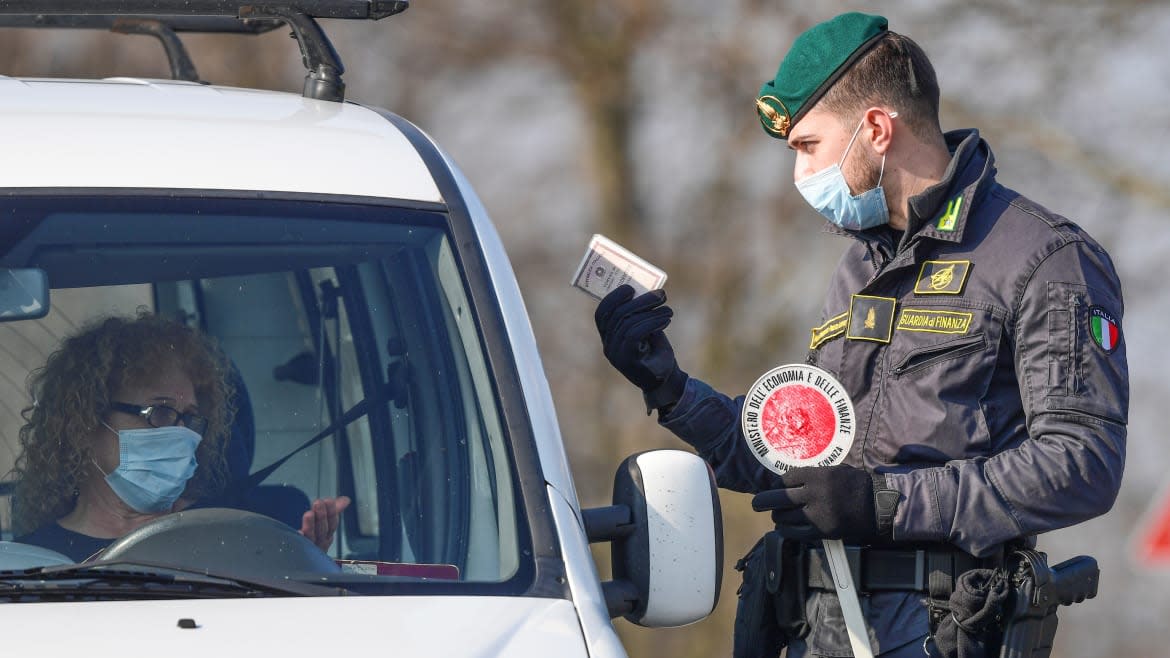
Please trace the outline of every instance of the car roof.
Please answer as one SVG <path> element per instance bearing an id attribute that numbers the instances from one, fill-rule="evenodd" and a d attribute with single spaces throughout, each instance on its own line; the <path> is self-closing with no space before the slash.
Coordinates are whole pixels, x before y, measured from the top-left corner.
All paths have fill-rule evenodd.
<path id="1" fill-rule="evenodd" d="M 380 113 L 357 104 L 315 100 L 288 93 L 216 86 L 181 81 L 116 78 L 101 80 L 32 79 L 0 76 L 0 143 L 5 145 L 6 157 L 0 159 L 0 188 L 95 188 L 202 189 L 366 196 L 441 203 L 442 196 L 424 161 L 402 132 Z"/>

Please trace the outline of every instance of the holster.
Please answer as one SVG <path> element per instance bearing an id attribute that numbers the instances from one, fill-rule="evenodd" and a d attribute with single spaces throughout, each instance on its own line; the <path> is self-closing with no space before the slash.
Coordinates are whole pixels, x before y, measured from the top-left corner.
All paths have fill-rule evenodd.
<path id="1" fill-rule="evenodd" d="M 1096 596 L 1100 573 L 1096 560 L 1088 556 L 1078 556 L 1049 569 L 1045 553 L 1033 550 L 1021 550 L 1013 553 L 1008 564 L 1013 590 L 1000 653 L 1000 658 L 1046 658 L 1050 656 L 1058 623 L 1057 608 L 1061 605 L 1071 605 Z"/>
<path id="2" fill-rule="evenodd" d="M 936 651 L 930 653 L 936 658 L 1049 658 L 1058 624 L 1057 609 L 1060 605 L 1070 605 L 1096 596 L 1099 573 L 1095 559 L 1085 556 L 1076 557 L 1052 568 L 1048 567 L 1046 554 L 1032 549 L 1018 549 L 1008 555 L 1002 568 L 993 569 L 979 568 L 964 572 L 955 581 L 954 591 L 942 605 L 932 600 L 932 634 Z"/>
<path id="3" fill-rule="evenodd" d="M 807 592 L 805 556 L 798 542 L 786 541 L 774 530 L 764 535 L 734 567 L 743 574 L 741 586 L 737 592 L 739 598 L 734 628 L 733 658 L 776 658 L 790 640 L 806 637 L 810 629 L 803 610 Z"/>

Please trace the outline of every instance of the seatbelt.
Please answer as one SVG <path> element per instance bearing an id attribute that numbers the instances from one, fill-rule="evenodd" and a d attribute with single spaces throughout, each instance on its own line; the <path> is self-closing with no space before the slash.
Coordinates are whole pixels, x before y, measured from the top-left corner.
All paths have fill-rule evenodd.
<path id="1" fill-rule="evenodd" d="M 287 454 L 261 469 L 249 475 L 228 491 L 230 499 L 234 499 L 244 492 L 260 484 L 282 465 L 299 453 L 323 440 L 335 432 L 369 413 L 370 409 L 375 405 L 387 402 L 393 395 L 393 386 L 381 386 L 373 395 L 362 400 L 345 412 L 332 423 L 308 440 Z"/>

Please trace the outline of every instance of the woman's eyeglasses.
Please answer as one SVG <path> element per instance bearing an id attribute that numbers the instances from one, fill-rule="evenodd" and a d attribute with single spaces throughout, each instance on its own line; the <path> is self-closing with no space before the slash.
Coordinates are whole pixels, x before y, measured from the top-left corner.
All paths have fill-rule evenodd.
<path id="1" fill-rule="evenodd" d="M 180 424 L 202 436 L 208 425 L 208 421 L 205 417 L 192 413 L 183 413 L 169 406 L 161 405 L 142 406 L 121 402 L 111 402 L 108 408 L 126 413 L 141 416 L 151 427 L 168 427 Z"/>

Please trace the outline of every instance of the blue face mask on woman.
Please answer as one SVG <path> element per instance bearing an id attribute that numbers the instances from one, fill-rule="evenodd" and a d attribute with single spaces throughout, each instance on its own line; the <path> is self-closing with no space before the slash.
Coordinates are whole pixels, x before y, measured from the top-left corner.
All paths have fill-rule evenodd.
<path id="1" fill-rule="evenodd" d="M 846 230 L 863 230 L 889 223 L 889 213 L 881 180 L 884 174 L 885 154 L 883 158 L 877 186 L 856 196 L 852 195 L 841 168 L 864 123 L 864 118 L 854 132 L 844 154 L 839 162 L 796 182 L 797 189 L 811 206 L 835 225 Z M 888 115 L 892 118 L 898 116 L 895 112 Z"/>
<path id="2" fill-rule="evenodd" d="M 197 467 L 195 454 L 202 436 L 187 427 L 173 426 L 117 430 L 105 425 L 119 436 L 119 465 L 113 472 L 106 474 L 103 470 L 107 484 L 127 505 L 141 513 L 159 513 L 169 511 L 182 493 Z"/>

